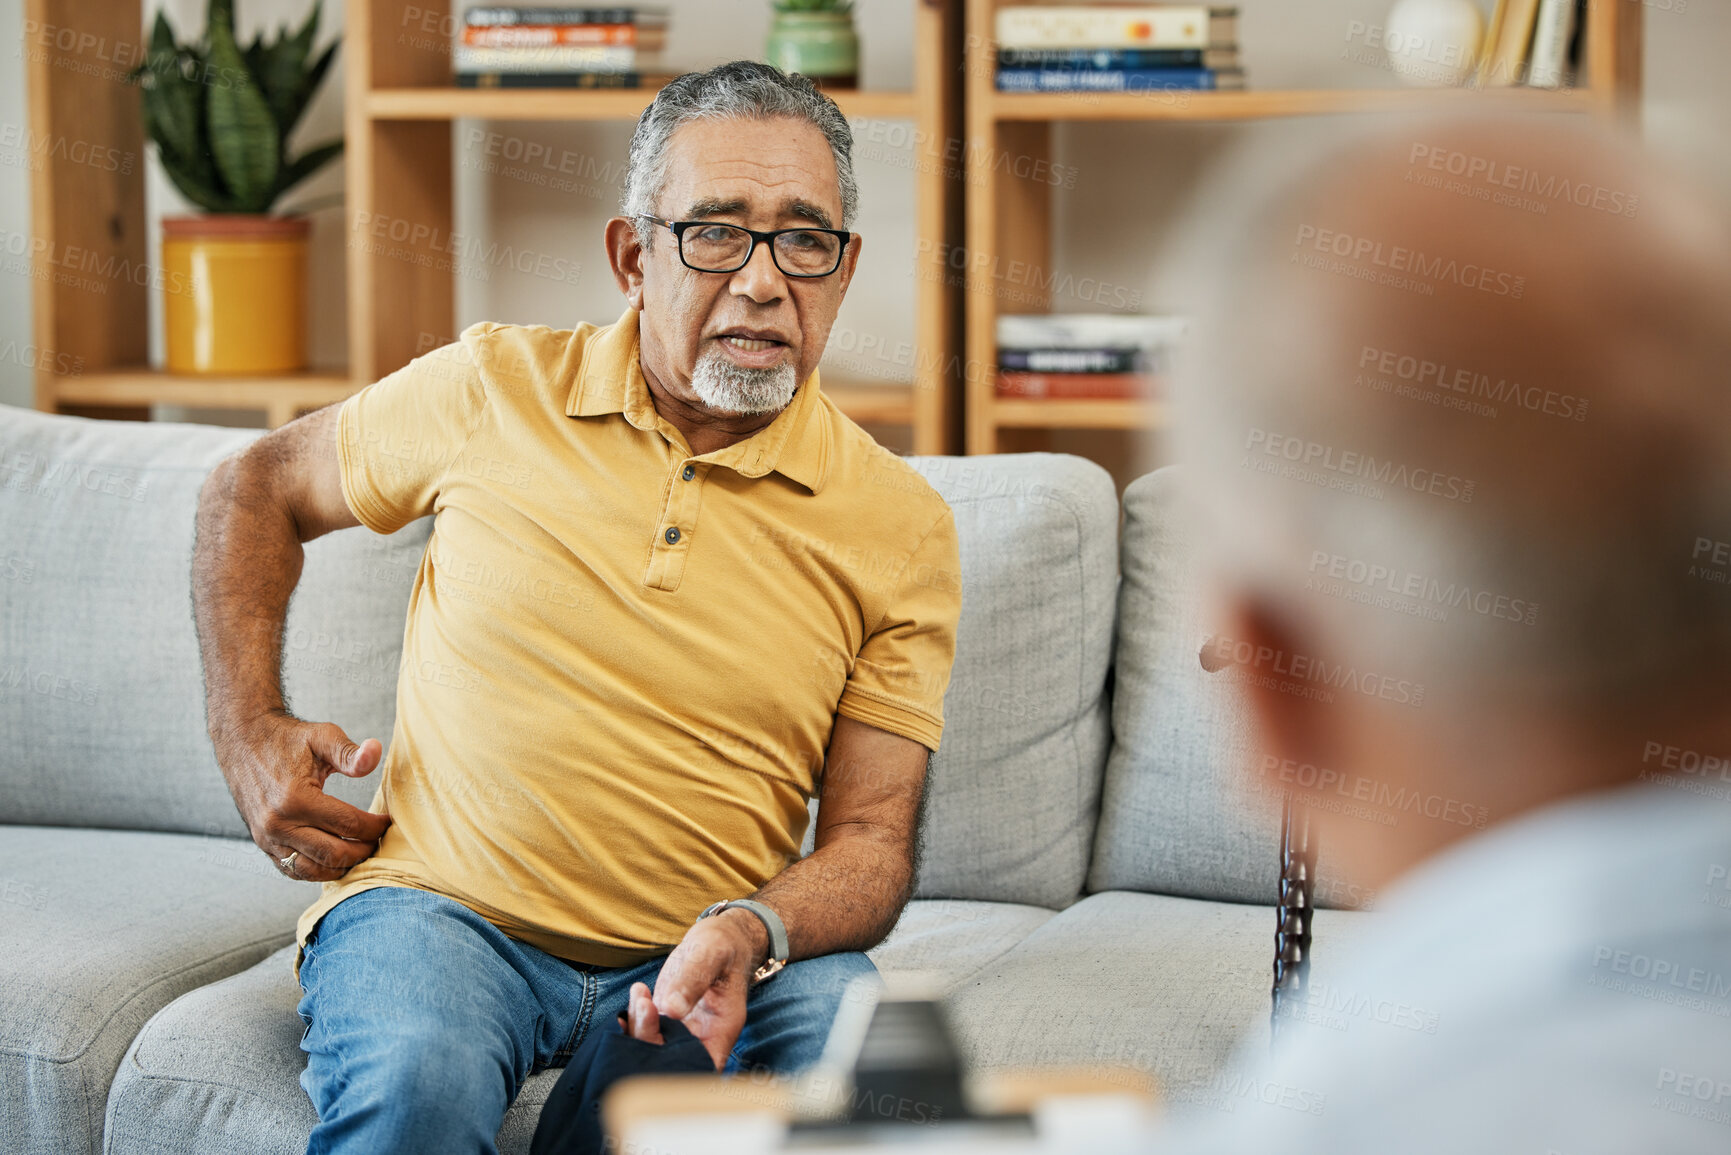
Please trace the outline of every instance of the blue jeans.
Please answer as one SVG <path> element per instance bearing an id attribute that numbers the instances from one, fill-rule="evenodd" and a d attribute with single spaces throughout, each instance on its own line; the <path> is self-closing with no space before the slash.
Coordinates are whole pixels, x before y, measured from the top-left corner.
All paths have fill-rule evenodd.
<path id="1" fill-rule="evenodd" d="M 306 946 L 300 974 L 304 994 L 296 1009 L 306 1025 L 301 1044 L 309 1059 L 300 1080 L 320 1116 L 308 1144 L 308 1154 L 330 1152 L 493 1153 L 504 1113 L 528 1075 L 565 1064 L 590 1031 L 612 1022 L 636 980 L 654 986 L 664 958 L 615 969 L 568 962 L 506 935 L 461 903 L 427 891 L 387 886 L 348 897 L 323 916 Z M 877 971 L 864 953 L 846 952 L 795 961 L 748 993 L 746 1024 L 728 1059 L 726 1071 L 794 1073 L 817 1061 L 848 981 Z"/>

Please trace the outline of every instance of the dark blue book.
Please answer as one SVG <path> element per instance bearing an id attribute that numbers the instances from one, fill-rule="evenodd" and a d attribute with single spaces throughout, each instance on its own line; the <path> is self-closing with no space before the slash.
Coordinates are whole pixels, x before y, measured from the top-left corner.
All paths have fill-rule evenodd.
<path id="1" fill-rule="evenodd" d="M 1166 68 L 1211 68 L 1234 67 L 1238 64 L 1237 50 L 1232 48 L 1204 49 L 1195 48 L 1151 49 L 1055 48 L 1051 49 L 1000 49 L 996 60 L 1002 68 L 1064 69 L 1087 68 L 1099 70 Z"/>
<path id="2" fill-rule="evenodd" d="M 1243 72 L 1236 70 L 1220 71 L 1202 68 L 1180 69 L 1115 69 L 1109 70 L 1071 69 L 999 68 L 995 87 L 1000 91 L 1014 93 L 1081 92 L 1121 93 L 1190 90 L 1242 89 L 1244 84 Z"/>

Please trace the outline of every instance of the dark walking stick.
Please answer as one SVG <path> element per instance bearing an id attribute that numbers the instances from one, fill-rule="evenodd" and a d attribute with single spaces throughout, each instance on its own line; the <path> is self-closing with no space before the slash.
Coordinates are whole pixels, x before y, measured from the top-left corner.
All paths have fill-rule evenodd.
<path id="1" fill-rule="evenodd" d="M 1301 1000 L 1307 985 L 1310 958 L 1316 853 L 1307 812 L 1296 806 L 1288 793 L 1283 806 L 1279 888 L 1271 1012 L 1271 1039 L 1279 1037 L 1283 999 Z"/>

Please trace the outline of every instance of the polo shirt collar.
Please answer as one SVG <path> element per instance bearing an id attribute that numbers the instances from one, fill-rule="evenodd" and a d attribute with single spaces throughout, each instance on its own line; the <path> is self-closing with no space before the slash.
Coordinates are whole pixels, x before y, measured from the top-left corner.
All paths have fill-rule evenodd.
<path id="1" fill-rule="evenodd" d="M 791 401 L 768 425 L 736 443 L 700 457 L 729 467 L 744 476 L 756 478 L 774 470 L 806 486 L 814 495 L 821 490 L 829 470 L 831 433 L 828 411 L 818 400 L 819 376 L 815 371 L 795 392 Z M 659 432 L 659 417 L 640 368 L 638 312 L 628 307 L 616 323 L 592 333 L 584 346 L 575 381 L 567 398 L 566 415 L 576 417 L 621 413 L 631 425 L 646 432 Z"/>

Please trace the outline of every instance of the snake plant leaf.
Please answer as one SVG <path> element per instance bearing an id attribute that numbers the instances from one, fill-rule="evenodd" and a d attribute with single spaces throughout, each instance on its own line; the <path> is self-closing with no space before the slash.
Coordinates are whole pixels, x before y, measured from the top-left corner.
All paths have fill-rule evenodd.
<path id="1" fill-rule="evenodd" d="M 298 107 L 294 112 L 293 122 L 297 122 L 307 107 L 333 61 L 339 46 L 338 42 L 333 41 L 318 58 L 308 72 Z"/>
<path id="2" fill-rule="evenodd" d="M 271 109 L 281 136 L 286 140 L 308 103 L 317 80 L 308 73 L 307 65 L 320 14 L 321 3 L 315 3 L 306 23 L 292 37 L 284 27 L 275 42 L 265 45 L 262 32 L 248 51 L 249 64 Z"/>
<path id="3" fill-rule="evenodd" d="M 275 193 L 280 195 L 311 175 L 342 153 L 344 141 L 339 138 L 310 148 L 283 169 Z"/>
<path id="4" fill-rule="evenodd" d="M 164 163 L 163 168 L 170 181 L 189 201 L 210 212 L 217 213 L 230 213 L 251 211 L 235 201 L 213 181 L 206 181 L 192 168 Z M 210 169 L 211 177 L 215 176 L 214 169 Z"/>
<path id="5" fill-rule="evenodd" d="M 280 137 L 273 114 L 251 73 L 233 35 L 232 0 L 212 0 L 208 30 L 210 77 L 207 100 L 207 120 L 215 165 L 234 200 L 247 212 L 267 212 L 281 163 Z M 227 20 L 219 18 L 219 9 L 227 8 Z"/>

